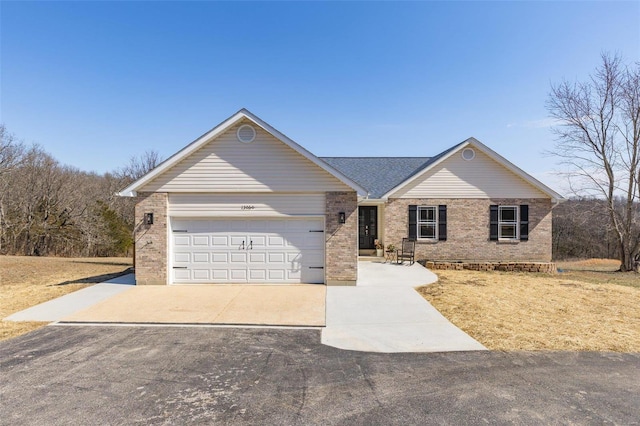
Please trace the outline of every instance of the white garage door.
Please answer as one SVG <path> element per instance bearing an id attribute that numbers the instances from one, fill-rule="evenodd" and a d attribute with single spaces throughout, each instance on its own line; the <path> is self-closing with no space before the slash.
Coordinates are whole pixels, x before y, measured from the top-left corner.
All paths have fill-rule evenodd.
<path id="1" fill-rule="evenodd" d="M 172 232 L 172 283 L 324 283 L 324 224 L 322 218 L 284 219 L 196 219 L 175 218 L 171 220 Z"/>

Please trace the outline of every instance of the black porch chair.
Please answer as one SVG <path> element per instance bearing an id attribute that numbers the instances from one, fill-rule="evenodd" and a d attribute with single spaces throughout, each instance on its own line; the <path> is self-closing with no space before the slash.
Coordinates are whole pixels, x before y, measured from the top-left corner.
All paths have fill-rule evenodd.
<path id="1" fill-rule="evenodd" d="M 415 239 L 403 238 L 401 246 L 397 252 L 397 263 L 400 264 L 405 260 L 409 260 L 411 266 L 415 261 Z"/>

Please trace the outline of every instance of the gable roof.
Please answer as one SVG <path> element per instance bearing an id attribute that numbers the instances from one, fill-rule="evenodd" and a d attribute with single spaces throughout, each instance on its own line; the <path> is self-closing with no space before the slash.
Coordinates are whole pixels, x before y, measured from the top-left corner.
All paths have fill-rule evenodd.
<path id="1" fill-rule="evenodd" d="M 471 137 L 461 143 L 454 146 L 446 150 L 434 157 L 419 170 L 403 181 L 380 196 L 380 198 L 386 199 L 407 185 L 423 176 L 429 171 L 456 153 L 470 146 L 482 152 L 495 161 L 549 197 L 554 201 L 563 201 L 564 197 L 519 168 L 483 144 L 475 138 Z"/>
<path id="2" fill-rule="evenodd" d="M 388 191 L 397 186 L 422 169 L 432 160 L 430 157 L 319 157 L 324 161 L 351 179 L 367 189 L 369 193 L 369 198 L 379 198 Z"/>
<path id="3" fill-rule="evenodd" d="M 244 108 L 239 111 L 170 157 L 148 173 L 140 178 L 118 193 L 121 196 L 135 196 L 137 191 L 144 186 L 217 137 L 225 132 L 237 123 L 244 119 L 247 119 L 267 132 L 284 144 L 353 189 L 360 195 L 367 195 L 366 189 L 327 163 L 323 161 L 271 126 Z"/>

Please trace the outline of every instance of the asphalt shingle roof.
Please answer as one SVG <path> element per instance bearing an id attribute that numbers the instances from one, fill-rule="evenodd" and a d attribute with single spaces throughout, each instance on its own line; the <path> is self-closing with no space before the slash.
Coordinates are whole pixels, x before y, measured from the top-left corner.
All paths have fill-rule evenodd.
<path id="1" fill-rule="evenodd" d="M 379 198 L 387 192 L 401 183 L 428 165 L 432 159 L 431 157 L 319 157 L 321 159 L 340 172 L 369 191 L 369 198 Z"/>

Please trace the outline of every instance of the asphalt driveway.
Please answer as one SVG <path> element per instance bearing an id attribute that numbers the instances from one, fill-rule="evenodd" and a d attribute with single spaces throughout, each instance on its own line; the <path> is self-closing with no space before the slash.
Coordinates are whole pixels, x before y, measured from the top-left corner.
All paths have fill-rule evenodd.
<path id="1" fill-rule="evenodd" d="M 352 352 L 321 345 L 317 330 L 159 327 L 73 326 L 50 326 L 0 344 L 0 424 L 268 424 L 480 424 L 638 424 L 640 417 L 640 354 L 588 353 L 498 353 L 489 351 L 421 354 L 391 354 Z"/>

